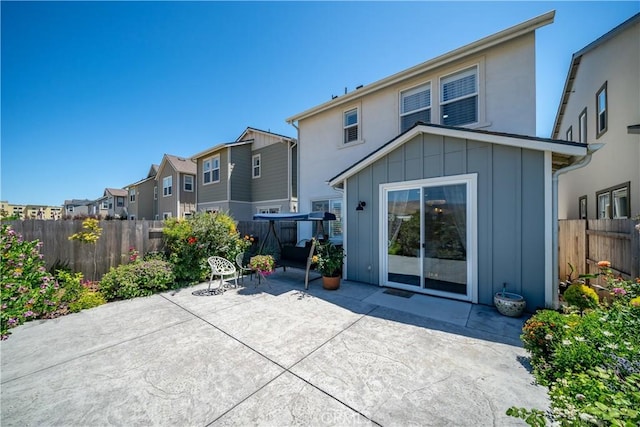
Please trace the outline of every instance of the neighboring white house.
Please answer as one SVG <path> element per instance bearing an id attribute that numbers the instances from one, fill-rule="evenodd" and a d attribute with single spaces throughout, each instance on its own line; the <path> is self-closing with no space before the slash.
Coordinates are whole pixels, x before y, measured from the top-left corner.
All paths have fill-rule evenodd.
<path id="1" fill-rule="evenodd" d="M 604 145 L 587 166 L 560 176 L 559 181 L 559 218 L 570 219 L 630 218 L 640 214 L 640 14 L 637 14 L 591 43 L 573 55 L 553 129 L 552 138 Z"/>
<path id="2" fill-rule="evenodd" d="M 298 128 L 299 154 L 299 211 L 329 210 L 341 218 L 343 194 L 327 185 L 327 181 L 408 129 L 418 121 L 430 123 L 512 133 L 523 135 L 536 135 L 535 30 L 552 22 L 556 13 L 552 11 L 380 80 L 290 117 L 286 121 Z M 341 241 L 343 222 L 337 221 L 329 224 L 330 238 Z M 310 225 L 300 223 L 299 238 L 310 238 L 312 231 Z"/>

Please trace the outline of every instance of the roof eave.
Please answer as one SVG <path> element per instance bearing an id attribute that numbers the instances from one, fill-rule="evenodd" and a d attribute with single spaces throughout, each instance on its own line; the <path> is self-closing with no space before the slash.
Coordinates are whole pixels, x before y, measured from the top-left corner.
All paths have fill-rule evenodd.
<path id="1" fill-rule="evenodd" d="M 442 66 L 459 59 L 505 42 L 538 29 L 553 22 L 555 15 L 555 10 L 546 13 L 504 30 L 481 39 L 422 63 L 370 84 L 344 95 L 331 100 L 286 119 L 289 124 L 306 118 L 336 106 L 350 102 L 357 98 Z"/>

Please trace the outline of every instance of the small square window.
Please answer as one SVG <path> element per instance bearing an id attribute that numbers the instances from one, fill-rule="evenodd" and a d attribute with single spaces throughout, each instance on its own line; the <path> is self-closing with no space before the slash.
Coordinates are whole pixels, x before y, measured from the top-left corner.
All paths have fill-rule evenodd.
<path id="1" fill-rule="evenodd" d="M 353 109 L 349 110 L 344 113 L 344 144 L 348 143 L 359 140 L 359 129 L 358 108 Z"/>
<path id="2" fill-rule="evenodd" d="M 184 191 L 187 192 L 193 192 L 194 190 L 194 177 L 191 175 L 185 175 L 184 178 Z"/>

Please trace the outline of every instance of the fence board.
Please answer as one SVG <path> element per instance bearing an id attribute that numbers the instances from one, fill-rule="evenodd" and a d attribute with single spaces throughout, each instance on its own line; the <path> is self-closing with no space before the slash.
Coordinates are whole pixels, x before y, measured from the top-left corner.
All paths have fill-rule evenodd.
<path id="1" fill-rule="evenodd" d="M 572 262 L 576 268 L 578 273 L 598 273 L 597 261 L 605 260 L 610 262 L 615 274 L 620 274 L 626 278 L 640 277 L 640 241 L 639 234 L 635 227 L 635 220 L 625 219 L 608 220 L 602 219 L 600 220 L 559 220 L 559 276 L 561 280 L 565 279 L 569 269 L 566 262 Z"/>
<path id="2" fill-rule="evenodd" d="M 26 220 L 6 221 L 15 231 L 23 235 L 24 239 L 29 241 L 38 240 L 43 244 L 41 252 L 46 263 L 46 268 L 49 269 L 56 264 L 65 264 L 74 271 L 83 273 L 85 278 L 98 280 L 111 268 L 127 262 L 129 249 L 133 247 L 142 255 L 151 252 L 164 251 L 164 241 L 162 231 L 163 221 L 138 220 L 114 221 L 101 220 L 99 225 L 102 229 L 102 234 L 95 245 L 69 240 L 69 236 L 82 230 L 82 220 L 62 220 L 58 221 L 30 219 Z M 241 235 L 255 235 L 259 240 L 265 237 L 270 226 L 268 221 L 242 221 L 236 226 Z M 275 222 L 275 227 L 282 244 L 297 244 L 297 224 L 292 221 Z M 278 254 L 277 241 L 272 235 L 265 244 L 266 252 Z"/>

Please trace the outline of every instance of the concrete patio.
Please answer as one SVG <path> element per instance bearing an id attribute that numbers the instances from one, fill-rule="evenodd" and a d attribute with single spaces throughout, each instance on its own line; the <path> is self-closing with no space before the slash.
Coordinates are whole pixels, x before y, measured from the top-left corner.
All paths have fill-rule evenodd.
<path id="1" fill-rule="evenodd" d="M 279 426 L 297 425 L 468 426 L 510 426 L 527 424 L 504 414 L 511 405 L 545 409 L 548 404 L 545 388 L 535 385 L 518 337 L 524 320 L 501 317 L 494 308 L 417 295 L 393 295 L 378 287 L 345 281 L 338 291 L 322 291 L 320 280 L 314 280 L 305 292 L 301 271 L 276 272 L 258 287 L 246 278 L 243 286 L 215 296 L 194 296 L 192 291 L 206 288 L 206 283 L 149 297 L 112 303 L 53 320 L 31 322 L 13 330 L 12 336 L 1 344 L 1 426 L 92 426 L 115 425 L 199 426 L 252 425 Z"/>

